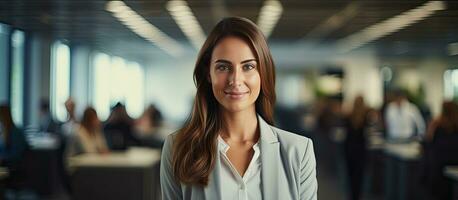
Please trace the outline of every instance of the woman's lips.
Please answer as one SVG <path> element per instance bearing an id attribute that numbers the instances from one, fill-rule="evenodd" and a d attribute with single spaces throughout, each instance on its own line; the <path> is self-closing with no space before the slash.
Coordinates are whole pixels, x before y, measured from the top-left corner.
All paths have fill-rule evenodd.
<path id="1" fill-rule="evenodd" d="M 248 95 L 248 92 L 226 92 L 225 90 L 224 94 L 225 92 L 226 97 L 233 99 L 239 99 L 243 98 L 247 93 Z"/>

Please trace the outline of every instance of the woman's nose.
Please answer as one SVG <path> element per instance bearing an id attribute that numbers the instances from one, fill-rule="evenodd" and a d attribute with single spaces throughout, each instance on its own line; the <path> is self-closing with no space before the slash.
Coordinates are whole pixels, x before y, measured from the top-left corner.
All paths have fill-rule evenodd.
<path id="1" fill-rule="evenodd" d="M 232 86 L 240 86 L 243 81 L 243 74 L 241 70 L 238 67 L 234 69 L 231 73 L 229 79 L 229 85 Z"/>

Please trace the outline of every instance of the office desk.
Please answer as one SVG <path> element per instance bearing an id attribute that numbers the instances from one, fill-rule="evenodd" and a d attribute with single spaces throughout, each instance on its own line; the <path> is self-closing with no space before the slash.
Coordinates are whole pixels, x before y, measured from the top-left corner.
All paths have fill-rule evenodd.
<path id="1" fill-rule="evenodd" d="M 444 171 L 445 175 L 452 180 L 457 183 L 458 183 L 458 166 L 447 166 Z"/>
<path id="2" fill-rule="evenodd" d="M 0 167 L 0 199 L 2 199 L 4 195 L 5 181 L 9 174 L 8 169 L 4 167 Z"/>
<path id="3" fill-rule="evenodd" d="M 155 199 L 159 195 L 159 171 L 160 151 L 156 150 L 141 148 L 132 148 L 125 152 L 116 152 L 104 155 L 91 154 L 81 155 L 69 159 L 69 166 L 71 173 L 71 179 L 74 199 L 78 200 L 107 199 L 115 200 L 119 199 L 140 200 L 148 200 Z"/>
<path id="4" fill-rule="evenodd" d="M 419 188 L 420 168 L 420 161 L 422 157 L 421 146 L 418 142 L 412 142 L 408 143 L 385 143 L 383 148 L 386 157 L 385 164 L 385 195 L 386 199 L 394 200 L 395 199 L 418 199 L 419 192 L 415 190 Z"/>
<path id="5" fill-rule="evenodd" d="M 9 173 L 7 168 L 3 167 L 0 167 L 0 180 L 2 180 L 6 178 L 7 176 L 8 178 Z"/>
<path id="6" fill-rule="evenodd" d="M 449 178 L 453 183 L 453 199 L 458 199 L 458 166 L 447 166 L 444 170 L 444 172 L 445 176 Z"/>

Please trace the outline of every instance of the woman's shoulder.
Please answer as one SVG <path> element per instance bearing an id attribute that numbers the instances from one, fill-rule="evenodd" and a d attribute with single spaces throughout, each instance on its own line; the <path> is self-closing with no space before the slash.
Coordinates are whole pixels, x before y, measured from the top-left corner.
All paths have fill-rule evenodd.
<path id="1" fill-rule="evenodd" d="M 305 150 L 312 146 L 312 141 L 311 139 L 301 135 L 294 133 L 272 126 L 273 131 L 277 136 L 280 143 L 285 149 L 289 149 L 293 148 L 294 149 L 300 149 Z"/>
<path id="2" fill-rule="evenodd" d="M 315 165 L 315 156 L 313 144 L 312 140 L 310 138 L 287 131 L 274 127 L 272 127 L 273 132 L 277 135 L 278 140 L 280 144 L 280 152 L 283 159 L 288 160 L 288 163 L 296 169 L 313 169 Z"/>
<path id="3" fill-rule="evenodd" d="M 165 138 L 164 143 L 162 149 L 164 153 L 164 151 L 168 154 L 170 154 L 171 150 L 172 147 L 176 137 L 177 133 L 178 132 L 175 132 L 171 133 Z"/>

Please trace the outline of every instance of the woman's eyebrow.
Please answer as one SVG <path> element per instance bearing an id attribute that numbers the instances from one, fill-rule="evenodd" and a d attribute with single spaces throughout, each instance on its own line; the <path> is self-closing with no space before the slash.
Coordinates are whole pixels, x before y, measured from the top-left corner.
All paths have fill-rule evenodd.
<path id="1" fill-rule="evenodd" d="M 221 59 L 219 59 L 214 62 L 216 63 L 220 63 L 218 62 L 222 63 L 231 64 L 233 63 L 227 60 Z M 255 59 L 248 59 L 243 61 L 242 60 L 241 64 L 247 63 L 252 61 L 256 61 L 257 63 L 257 60 Z"/>
<path id="2" fill-rule="evenodd" d="M 249 60 L 245 60 L 240 63 L 243 64 L 248 62 L 255 61 L 257 62 L 257 60 L 255 59 L 247 59 Z"/>
<path id="3" fill-rule="evenodd" d="M 216 63 L 221 63 L 232 64 L 230 61 L 222 59 L 219 59 L 214 62 Z"/>

